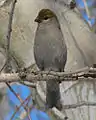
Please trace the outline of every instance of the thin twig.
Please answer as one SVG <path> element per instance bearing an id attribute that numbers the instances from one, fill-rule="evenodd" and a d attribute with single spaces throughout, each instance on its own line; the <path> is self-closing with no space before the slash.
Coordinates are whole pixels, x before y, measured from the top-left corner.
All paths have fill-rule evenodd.
<path id="1" fill-rule="evenodd" d="M 16 5 L 17 0 L 13 0 L 12 3 L 11 9 L 9 14 L 9 18 L 8 29 L 6 37 L 7 42 L 5 43 L 7 43 L 6 46 L 6 58 L 7 56 L 6 60 L 5 67 L 6 65 L 5 72 L 11 72 L 9 71 L 10 65 L 10 42 L 12 30 L 12 24 L 15 7 L 15 3 Z M 6 81 L 6 84 L 8 87 L 19 100 L 21 99 L 20 98 L 11 87 L 9 83 Z M 24 105 L 24 109 L 27 111 L 26 107 Z M 3 68 L 4 68 L 4 67 L 3 66 Z M 2 68 L 2 70 L 3 70 L 3 69 Z M 21 102 L 22 101 L 20 101 L 20 102 Z M 30 120 L 30 119 L 29 118 L 29 120 Z"/>
<path id="2" fill-rule="evenodd" d="M 74 104 L 68 105 L 63 105 L 63 108 L 66 109 L 71 109 L 84 106 L 96 106 L 96 102 L 92 102 L 82 101 L 82 102 Z"/>
<path id="3" fill-rule="evenodd" d="M 65 93 L 77 85 L 81 83 L 79 82 L 83 82 L 81 81 L 79 81 L 71 85 L 66 89 L 65 89 L 63 93 Z"/>
<path id="4" fill-rule="evenodd" d="M 20 83 L 27 86 L 32 88 L 36 88 L 36 83 L 31 83 L 27 82 L 27 83 L 23 81 L 20 81 Z"/>
<path id="5" fill-rule="evenodd" d="M 24 108 L 27 114 L 29 120 L 31 120 L 31 118 L 29 114 L 29 108 L 25 105 L 23 105 Z M 18 97 L 18 98 L 22 104 L 23 101 L 20 96 L 19 94 Z"/>
<path id="6" fill-rule="evenodd" d="M 7 55 L 7 62 L 10 62 L 9 56 L 10 57 L 9 55 L 10 49 L 10 41 L 12 29 L 12 24 L 14 12 L 15 8 L 15 3 L 16 5 L 17 0 L 13 0 L 10 13 L 9 15 L 9 19 L 8 30 L 6 37 L 7 41 L 6 49 Z"/>
<path id="7" fill-rule="evenodd" d="M 13 0 L 11 8 L 9 15 L 9 20 L 7 33 L 6 38 L 6 42 L 7 40 L 6 45 L 6 61 L 1 70 L 0 69 L 0 73 L 5 67 L 6 69 L 7 72 L 10 66 L 10 54 L 9 56 L 10 48 L 10 41 L 12 29 L 12 24 L 13 16 L 15 8 L 15 3 L 16 5 L 17 0 Z"/>
<path id="8" fill-rule="evenodd" d="M 7 44 L 6 44 L 6 56 L 8 57 L 6 58 L 6 63 L 5 63 L 6 68 L 5 68 L 5 72 L 10 72 L 9 69 L 10 68 L 10 39 L 11 39 L 11 33 L 12 33 L 12 21 L 13 21 L 13 15 L 14 15 L 15 5 L 16 4 L 17 0 L 14 0 L 12 1 L 12 6 L 11 6 L 11 9 L 9 15 L 8 31 L 7 31 L 6 40 L 8 41 L 6 42 Z M 20 100 L 20 102 L 22 102 L 19 96 L 15 93 L 15 91 L 11 88 L 10 84 L 6 81 L 6 84 L 11 91 L 12 91 L 15 96 Z M 26 111 L 27 112 L 27 109 L 25 105 L 24 108 Z M 4 67 L 3 67 L 4 68 Z M 3 70 L 3 69 L 2 69 Z M 28 117 L 29 118 L 29 117 Z M 30 119 L 29 120 L 30 120 Z"/>
<path id="9" fill-rule="evenodd" d="M 11 91 L 21 103 L 21 105 L 23 101 L 19 95 L 17 94 L 16 93 L 9 84 L 10 83 L 6 83 L 8 87 Z M 24 105 L 23 106 L 24 108 L 26 112 L 27 112 L 28 108 Z M 27 114 L 29 119 L 30 120 L 31 120 L 28 113 Z"/>
<path id="10" fill-rule="evenodd" d="M 13 119 L 15 115 L 24 104 L 26 101 L 30 99 L 31 95 L 30 95 L 19 105 L 21 106 L 17 107 L 15 111 L 10 120 L 12 120 Z"/>

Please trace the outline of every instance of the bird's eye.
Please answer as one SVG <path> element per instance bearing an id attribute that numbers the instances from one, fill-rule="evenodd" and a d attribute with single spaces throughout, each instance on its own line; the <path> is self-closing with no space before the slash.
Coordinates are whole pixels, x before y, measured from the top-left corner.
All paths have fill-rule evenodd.
<path id="1" fill-rule="evenodd" d="M 49 17 L 44 17 L 44 20 L 47 20 L 48 18 Z"/>

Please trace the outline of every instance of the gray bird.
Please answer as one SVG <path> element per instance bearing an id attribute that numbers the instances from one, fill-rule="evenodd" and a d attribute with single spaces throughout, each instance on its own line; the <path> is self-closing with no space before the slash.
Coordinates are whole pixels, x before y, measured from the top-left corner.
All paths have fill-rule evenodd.
<path id="1" fill-rule="evenodd" d="M 67 60 L 67 48 L 64 40 L 63 35 L 61 31 L 60 25 L 58 21 L 57 16 L 56 17 L 55 13 L 48 9 L 42 9 L 38 14 L 38 15 L 35 20 L 38 24 L 35 37 L 34 46 L 34 56 L 36 63 L 38 67 L 41 71 L 54 71 L 63 72 L 64 70 L 65 65 Z M 54 80 L 48 80 L 50 81 L 46 81 L 46 102 L 47 108 L 57 107 L 60 111 L 62 107 L 62 105 L 60 99 L 60 91 L 59 82 L 57 82 Z"/>

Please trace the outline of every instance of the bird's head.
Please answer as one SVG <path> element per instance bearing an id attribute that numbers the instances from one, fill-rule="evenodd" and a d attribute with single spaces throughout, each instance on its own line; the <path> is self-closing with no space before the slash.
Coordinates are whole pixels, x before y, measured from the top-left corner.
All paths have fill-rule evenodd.
<path id="1" fill-rule="evenodd" d="M 45 21 L 54 17 L 57 18 L 54 12 L 53 12 L 49 9 L 42 9 L 41 11 L 40 9 L 40 13 L 39 11 L 37 18 L 36 16 L 35 22 L 40 23 L 43 21 Z"/>

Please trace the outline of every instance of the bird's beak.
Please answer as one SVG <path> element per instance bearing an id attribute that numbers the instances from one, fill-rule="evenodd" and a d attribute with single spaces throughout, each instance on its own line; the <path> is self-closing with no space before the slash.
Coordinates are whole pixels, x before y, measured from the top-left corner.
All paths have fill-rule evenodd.
<path id="1" fill-rule="evenodd" d="M 37 16 L 36 19 L 33 21 L 40 23 L 41 21 Z"/>

